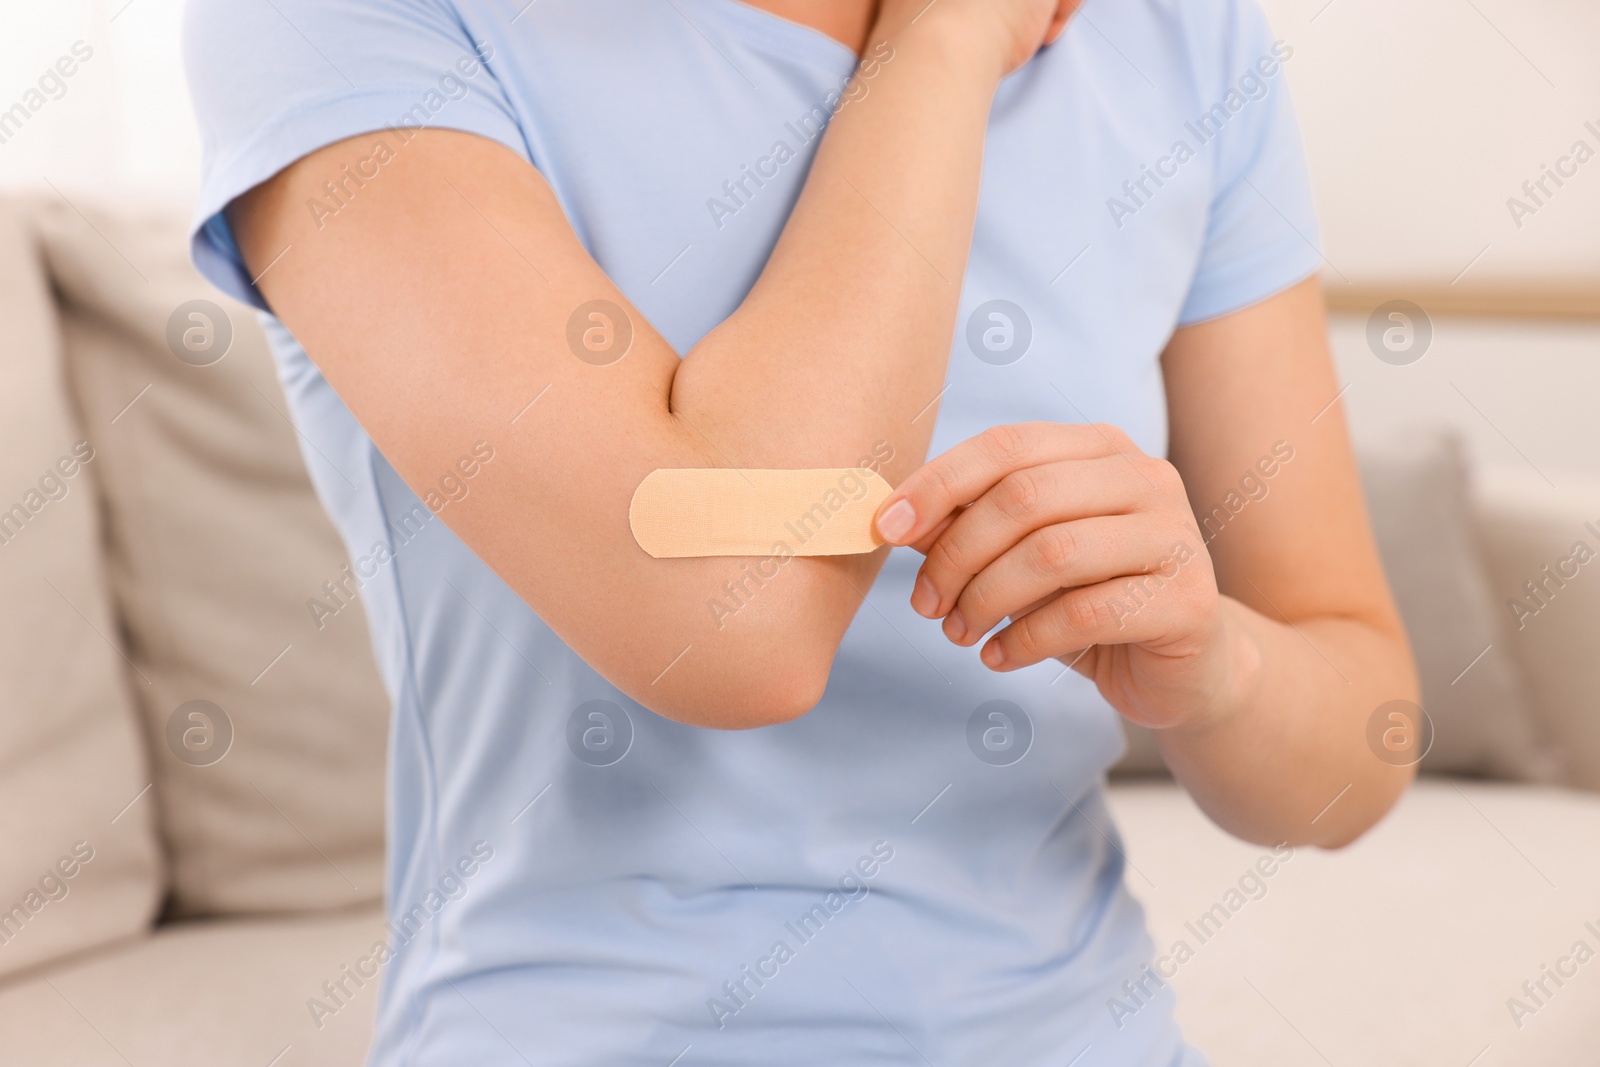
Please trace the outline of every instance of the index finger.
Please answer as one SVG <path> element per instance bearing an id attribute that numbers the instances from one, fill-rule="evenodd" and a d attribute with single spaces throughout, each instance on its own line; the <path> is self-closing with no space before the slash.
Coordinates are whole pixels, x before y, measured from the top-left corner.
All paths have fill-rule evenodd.
<path id="1" fill-rule="evenodd" d="M 874 521 L 877 532 L 888 544 L 901 545 L 916 543 L 958 510 L 976 500 L 1011 472 L 1022 468 L 1071 459 L 1094 458 L 1139 451 L 1121 430 L 1107 424 L 1032 423 L 996 426 L 962 442 L 927 463 L 907 477 L 883 503 Z"/>

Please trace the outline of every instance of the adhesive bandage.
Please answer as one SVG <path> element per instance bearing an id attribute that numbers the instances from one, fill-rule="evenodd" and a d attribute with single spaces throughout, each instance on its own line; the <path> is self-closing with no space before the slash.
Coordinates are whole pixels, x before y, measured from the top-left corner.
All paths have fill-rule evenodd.
<path id="1" fill-rule="evenodd" d="M 635 489 L 628 516 L 635 540 L 653 558 L 671 558 L 718 556 L 816 556 L 867 553 L 884 544 L 873 528 L 873 517 L 892 490 L 888 483 L 871 469 L 845 468 L 799 470 L 657 469 Z"/>

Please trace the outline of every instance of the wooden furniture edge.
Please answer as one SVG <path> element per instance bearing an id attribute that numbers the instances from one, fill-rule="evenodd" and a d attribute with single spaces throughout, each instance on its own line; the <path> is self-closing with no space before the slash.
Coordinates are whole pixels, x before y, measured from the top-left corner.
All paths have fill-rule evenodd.
<path id="1" fill-rule="evenodd" d="M 1421 308 L 1430 316 L 1455 316 L 1556 319 L 1600 321 L 1600 279 L 1581 282 L 1565 280 L 1542 283 L 1446 283 L 1408 282 L 1347 284 L 1325 278 L 1322 283 L 1330 312 L 1368 314 L 1391 300 L 1408 300 Z"/>

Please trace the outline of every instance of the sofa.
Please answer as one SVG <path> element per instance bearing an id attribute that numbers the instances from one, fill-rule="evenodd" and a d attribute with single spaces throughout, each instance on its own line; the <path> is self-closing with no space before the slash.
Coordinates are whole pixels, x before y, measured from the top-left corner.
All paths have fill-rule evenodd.
<path id="1" fill-rule="evenodd" d="M 348 562 L 306 479 L 319 445 L 294 429 L 254 314 L 206 286 L 186 264 L 182 220 L 166 210 L 51 195 L 0 200 L 0 294 L 6 341 L 0 424 L 0 683 L 7 697 L 0 736 L 0 1066 L 349 1067 L 362 1062 L 382 974 L 372 950 L 388 936 L 381 915 L 387 696 L 375 670 L 359 600 L 341 597 L 333 615 L 306 606 L 340 587 Z M 1174 985 L 1187 1034 L 1220 1067 L 1594 1065 L 1600 1056 L 1600 656 L 1600 564 L 1575 563 L 1578 542 L 1600 548 L 1600 480 L 1590 471 L 1479 470 L 1472 451 L 1416 402 L 1417 427 L 1361 443 L 1375 525 L 1422 662 L 1429 739 L 1419 782 L 1375 831 L 1337 853 L 1298 849 L 1276 859 L 1215 829 L 1165 773 L 1149 738 L 1134 734 L 1109 789 L 1131 887 L 1149 913 L 1160 981 Z M 1334 324 L 1349 374 L 1385 373 L 1361 346 L 1364 321 Z"/>

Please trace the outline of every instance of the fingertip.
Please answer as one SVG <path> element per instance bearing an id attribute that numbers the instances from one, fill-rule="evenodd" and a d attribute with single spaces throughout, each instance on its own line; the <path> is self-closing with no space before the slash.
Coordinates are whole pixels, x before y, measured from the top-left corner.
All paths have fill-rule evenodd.
<path id="1" fill-rule="evenodd" d="M 878 534 L 885 542 L 896 545 L 904 545 L 917 524 L 917 516 L 913 505 L 904 497 L 887 505 L 878 516 L 875 524 Z"/>
<path id="2" fill-rule="evenodd" d="M 910 604 L 917 613 L 925 618 L 936 618 L 941 599 L 937 589 L 926 574 L 919 574 L 910 597 Z"/>
<path id="3" fill-rule="evenodd" d="M 951 642 L 960 645 L 966 644 L 969 633 L 969 628 L 959 608 L 956 608 L 946 615 L 942 627 L 944 633 Z"/>

